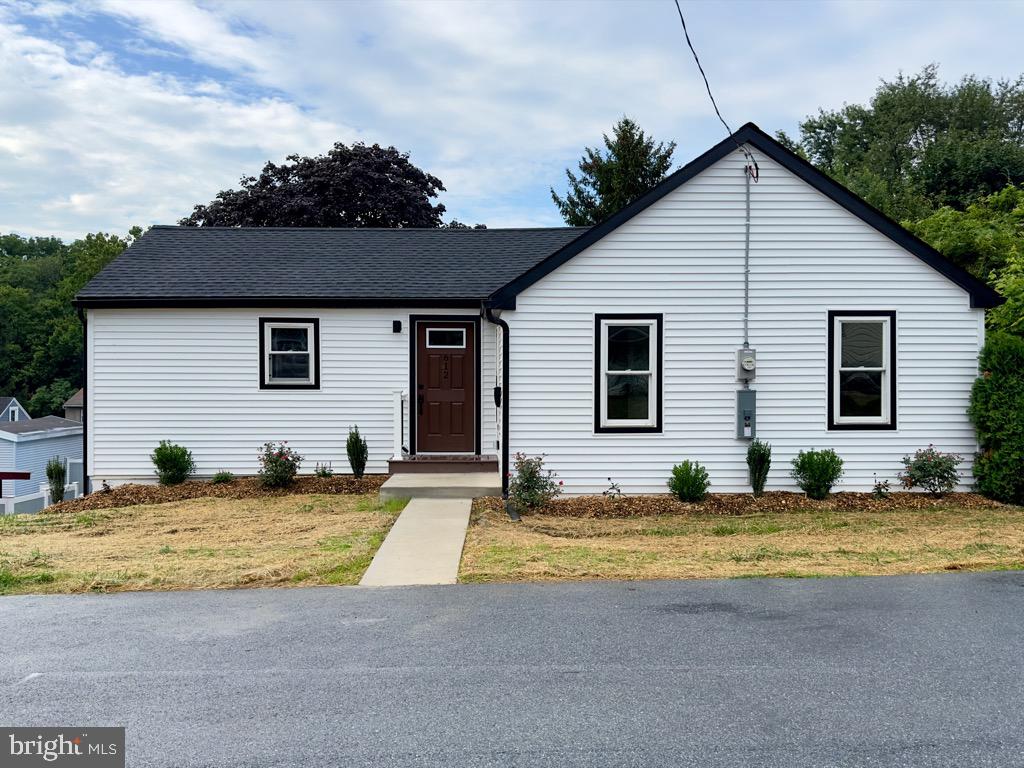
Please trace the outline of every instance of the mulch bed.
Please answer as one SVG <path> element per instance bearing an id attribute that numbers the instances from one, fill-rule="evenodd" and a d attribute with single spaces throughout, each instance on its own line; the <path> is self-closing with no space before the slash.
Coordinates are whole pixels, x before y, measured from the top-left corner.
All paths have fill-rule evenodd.
<path id="1" fill-rule="evenodd" d="M 711 494 L 701 503 L 684 503 L 670 495 L 623 496 L 616 500 L 602 496 L 586 496 L 557 498 L 534 513 L 548 516 L 572 518 L 625 518 L 667 515 L 742 515 L 763 513 L 816 511 L 825 512 L 923 510 L 954 507 L 967 508 L 998 508 L 1004 505 L 974 493 L 953 493 L 938 499 L 923 493 L 897 492 L 884 499 L 877 499 L 869 493 L 836 493 L 821 501 L 811 500 L 801 493 L 783 492 L 767 492 L 758 499 L 751 494 Z M 505 508 L 501 498 L 477 499 L 477 509 L 500 512 Z M 527 510 L 519 514 L 531 514 Z"/>
<path id="2" fill-rule="evenodd" d="M 46 513 L 64 513 L 147 504 L 154 504 L 210 497 L 239 499 L 273 497 L 300 494 L 362 494 L 375 493 L 387 479 L 388 475 L 368 475 L 359 479 L 349 476 L 339 476 L 324 478 L 313 476 L 300 476 L 287 488 L 272 489 L 262 486 L 256 478 L 239 478 L 227 483 L 215 484 L 207 482 L 191 481 L 171 486 L 132 484 L 122 485 L 105 492 L 100 490 L 79 498 L 54 505 L 47 509 Z"/>

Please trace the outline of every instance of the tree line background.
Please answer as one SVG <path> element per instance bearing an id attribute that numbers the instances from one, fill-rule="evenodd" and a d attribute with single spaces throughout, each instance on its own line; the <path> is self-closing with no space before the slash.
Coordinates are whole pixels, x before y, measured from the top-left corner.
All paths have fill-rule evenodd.
<path id="1" fill-rule="evenodd" d="M 990 328 L 1024 336 L 1024 78 L 996 82 L 971 75 L 952 85 L 942 82 L 934 65 L 917 74 L 882 83 L 869 103 L 821 111 L 800 123 L 798 136 L 776 134 L 780 141 L 1004 295 L 1008 303 L 988 313 Z M 259 175 L 242 177 L 238 189 L 221 191 L 211 203 L 198 205 L 179 223 L 192 226 L 283 226 L 470 227 L 457 221 L 443 222 L 444 206 L 434 201 L 444 188 L 441 180 L 412 165 L 407 154 L 390 147 L 337 144 L 326 154 L 313 157 L 289 156 L 284 164 L 267 163 Z M 122 236 L 97 232 L 68 244 L 55 237 L 0 236 L 0 395 L 15 395 L 34 417 L 61 412 L 61 405 L 82 383 L 82 329 L 71 302 L 76 292 L 142 233 L 136 228 Z M 675 142 L 658 142 L 628 118 L 621 119 L 598 148 L 585 148 L 576 170 L 567 170 L 565 195 L 551 190 L 552 199 L 567 224 L 588 225 L 601 221 L 663 179 L 671 169 Z"/>

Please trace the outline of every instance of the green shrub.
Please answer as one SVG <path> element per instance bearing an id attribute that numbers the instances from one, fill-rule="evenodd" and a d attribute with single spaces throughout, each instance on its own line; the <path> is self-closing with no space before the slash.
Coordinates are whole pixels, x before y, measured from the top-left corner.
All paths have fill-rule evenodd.
<path id="1" fill-rule="evenodd" d="M 211 479 L 211 484 L 224 484 L 232 482 L 235 478 L 232 472 L 222 470 L 215 473 Z"/>
<path id="2" fill-rule="evenodd" d="M 160 485 L 173 485 L 181 483 L 195 471 L 195 464 L 191 452 L 184 447 L 164 440 L 157 447 L 151 455 L 151 459 L 155 467 Z"/>
<path id="3" fill-rule="evenodd" d="M 51 503 L 55 504 L 64 500 L 64 496 L 66 483 L 66 465 L 64 460 L 58 456 L 54 456 L 47 462 L 45 470 L 49 488 Z"/>
<path id="4" fill-rule="evenodd" d="M 529 457 L 522 453 L 516 453 L 514 462 L 515 472 L 510 474 L 509 497 L 516 510 L 532 510 L 543 506 L 561 493 L 562 481 L 555 481 L 556 474 L 551 470 L 545 469 L 543 456 Z"/>
<path id="5" fill-rule="evenodd" d="M 769 443 L 754 439 L 749 446 L 746 459 L 748 467 L 750 480 L 754 496 L 758 497 L 762 495 L 771 464 L 771 448 Z"/>
<path id="6" fill-rule="evenodd" d="M 366 442 L 359 433 L 358 425 L 350 429 L 346 445 L 346 450 L 350 466 L 355 477 L 360 478 L 364 475 L 368 454 L 368 447 Z"/>
<path id="7" fill-rule="evenodd" d="M 258 458 L 260 465 L 258 476 L 261 484 L 267 487 L 285 487 L 292 483 L 300 467 L 303 457 L 287 446 L 287 440 L 280 443 L 269 442 L 264 444 Z"/>
<path id="8" fill-rule="evenodd" d="M 705 498 L 710 484 L 707 470 L 696 461 L 684 460 L 681 464 L 675 465 L 667 484 L 673 495 L 683 502 L 699 502 Z"/>
<path id="9" fill-rule="evenodd" d="M 958 465 L 964 460 L 958 454 L 943 453 L 935 449 L 932 444 L 926 448 L 917 450 L 913 456 L 904 456 L 902 462 L 906 470 L 896 475 L 906 489 L 919 487 L 927 491 L 934 497 L 939 497 L 954 490 L 959 481 Z"/>
<path id="10" fill-rule="evenodd" d="M 314 473 L 317 477 L 324 478 L 331 478 L 334 474 L 331 464 L 329 462 L 322 464 L 318 462 Z"/>
<path id="11" fill-rule="evenodd" d="M 826 498 L 834 485 L 843 474 L 843 461 L 831 448 L 822 450 L 800 451 L 792 461 L 793 468 L 791 474 L 799 486 L 810 498 L 820 500 Z"/>
<path id="12" fill-rule="evenodd" d="M 975 459 L 973 470 L 976 490 L 996 500 L 1008 503 L 1024 504 L 1024 339 L 998 332 L 989 338 L 980 356 L 981 376 L 974 382 L 968 414 L 976 428 L 980 450 Z"/>

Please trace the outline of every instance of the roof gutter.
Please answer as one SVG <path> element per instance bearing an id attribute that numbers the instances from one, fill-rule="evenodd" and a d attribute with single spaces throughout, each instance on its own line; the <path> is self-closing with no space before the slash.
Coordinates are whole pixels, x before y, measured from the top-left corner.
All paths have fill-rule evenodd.
<path id="1" fill-rule="evenodd" d="M 494 315 L 492 306 L 487 302 L 481 302 L 481 311 L 490 323 L 502 329 L 502 372 L 501 395 L 502 423 L 501 446 L 501 467 L 502 495 L 505 500 L 506 511 L 512 519 L 518 519 L 518 514 L 509 505 L 509 475 L 510 471 L 509 460 L 509 432 L 510 416 L 509 412 L 510 348 L 510 330 L 507 321 Z"/>
<path id="2" fill-rule="evenodd" d="M 82 437 L 83 445 L 82 458 L 83 466 L 82 487 L 83 495 L 87 495 L 91 492 L 89 473 L 88 433 L 88 324 L 87 316 L 84 308 L 80 305 L 76 305 L 78 316 L 82 325 L 82 355 L 81 359 L 82 373 Z"/>

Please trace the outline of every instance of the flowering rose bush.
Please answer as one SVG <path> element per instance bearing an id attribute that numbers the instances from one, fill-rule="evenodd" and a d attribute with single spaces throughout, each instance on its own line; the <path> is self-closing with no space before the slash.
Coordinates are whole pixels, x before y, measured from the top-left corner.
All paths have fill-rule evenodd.
<path id="1" fill-rule="evenodd" d="M 905 456 L 902 461 L 906 469 L 899 474 L 898 478 L 907 490 L 918 486 L 927 491 L 934 497 L 939 497 L 955 489 L 959 481 L 958 465 L 964 460 L 958 454 L 939 452 L 932 444 L 926 448 L 917 450 L 913 456 Z"/>
<path id="2" fill-rule="evenodd" d="M 515 471 L 510 473 L 509 496 L 516 510 L 532 510 L 541 507 L 561 493 L 562 481 L 555 481 L 556 474 L 543 466 L 543 456 L 530 457 L 518 452 L 515 456 Z"/>
<path id="3" fill-rule="evenodd" d="M 303 457 L 293 449 L 287 446 L 287 440 L 280 443 L 269 442 L 264 444 L 258 456 L 260 467 L 258 474 L 261 483 L 267 487 L 284 487 L 291 484 L 301 465 Z"/>

